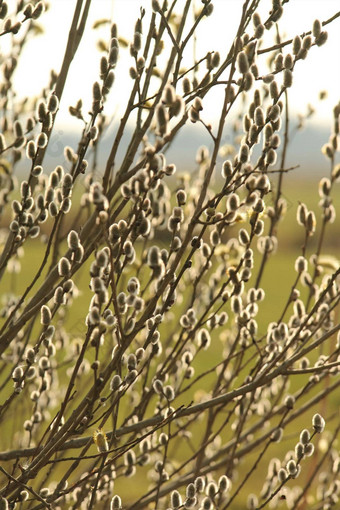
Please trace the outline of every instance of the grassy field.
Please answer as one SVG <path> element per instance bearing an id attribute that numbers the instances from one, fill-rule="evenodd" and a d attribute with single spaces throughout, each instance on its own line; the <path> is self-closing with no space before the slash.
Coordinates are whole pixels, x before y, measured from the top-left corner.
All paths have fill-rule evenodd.
<path id="1" fill-rule="evenodd" d="M 308 207 L 315 207 L 318 201 L 316 190 L 316 183 L 307 183 L 291 184 L 283 194 L 287 201 L 287 215 L 280 226 L 279 237 L 279 250 L 271 256 L 266 267 L 261 284 L 266 293 L 266 299 L 260 304 L 259 323 L 259 336 L 265 335 L 267 324 L 277 320 L 290 292 L 294 276 L 293 268 L 296 257 L 301 254 L 302 238 L 302 229 L 295 224 L 296 209 L 299 202 L 305 202 Z M 4 277 L 2 285 L 2 299 L 7 299 L 7 292 L 20 295 L 30 283 L 42 260 L 44 253 L 44 245 L 38 240 L 31 240 L 25 245 L 23 255 L 19 260 L 22 272 L 9 274 Z M 86 331 L 84 319 L 87 312 L 92 294 L 88 287 L 90 259 L 85 265 L 81 273 L 75 275 L 74 280 L 79 292 L 72 307 L 72 312 L 66 316 L 65 328 L 73 335 L 82 338 Z M 280 444 L 270 448 L 265 457 L 268 461 L 273 455 L 282 459 L 288 450 L 293 449 L 296 439 L 296 429 L 289 430 Z M 209 350 L 209 357 L 202 353 L 197 358 L 195 365 L 198 374 L 208 367 L 212 367 L 221 360 L 222 352 L 222 343 L 218 343 L 213 353 Z M 325 239 L 325 255 L 328 249 L 334 253 L 334 248 L 338 248 L 340 240 L 336 234 L 338 225 L 333 223 L 327 231 Z M 191 445 L 179 438 L 172 448 L 176 455 L 176 462 L 180 463 L 190 451 Z M 123 478 L 116 481 L 117 491 L 128 504 L 131 496 L 131 488 L 128 481 Z M 133 500 L 145 493 L 143 467 L 134 482 Z M 248 486 L 250 491 L 259 493 L 259 481 L 264 479 L 264 473 L 255 473 L 251 478 Z M 176 399 L 175 404 L 187 403 L 191 399 L 195 400 L 195 395 L 199 388 L 196 384 L 190 392 L 186 393 L 185 397 Z M 214 372 L 203 379 L 202 390 L 208 391 L 216 376 Z M 1 434 L 0 449 L 5 450 L 12 447 L 7 434 Z M 340 404 L 340 398 L 333 396 L 330 401 L 322 403 L 325 408 L 334 408 Z M 200 430 L 205 421 L 206 417 L 202 415 L 202 421 L 198 421 L 193 429 L 192 444 L 195 445 L 195 429 Z M 5 423 L 5 429 L 12 429 L 16 418 L 15 405 L 11 413 L 12 423 Z M 292 393 L 303 383 L 302 379 L 296 378 Z M 228 438 L 232 438 L 232 431 L 228 427 L 222 434 Z M 249 461 L 256 461 L 256 453 L 246 459 L 248 464 L 243 469 L 249 468 Z M 166 326 L 174 329 L 180 317 L 174 317 L 172 324 Z M 254 276 L 256 274 L 260 258 L 259 254 L 255 260 Z M 1 399 L 5 399 L 10 388 L 3 388 Z M 239 506 L 235 503 L 232 510 L 243 510 L 244 506 Z M 10 374 L 4 373 L 1 376 L 1 383 Z M 220 422 L 224 419 L 225 411 L 221 411 Z M 38 332 L 40 326 L 35 324 L 34 329 Z M 310 422 L 312 412 L 306 418 Z M 312 241 L 311 250 L 315 245 L 316 241 Z M 9 437 L 15 438 L 10 431 Z M 337 200 L 340 195 L 337 189 Z M 51 409 L 51 416 L 55 411 Z"/>

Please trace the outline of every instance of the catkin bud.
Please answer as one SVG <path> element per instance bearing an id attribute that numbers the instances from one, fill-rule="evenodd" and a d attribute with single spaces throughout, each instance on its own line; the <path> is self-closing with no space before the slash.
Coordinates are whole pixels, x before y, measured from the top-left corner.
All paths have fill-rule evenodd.
<path id="1" fill-rule="evenodd" d="M 62 202 L 60 206 L 60 210 L 65 214 L 67 214 L 70 210 L 72 203 L 70 198 L 69 197 L 65 197 Z"/>
<path id="2" fill-rule="evenodd" d="M 244 74 L 244 77 L 242 85 L 242 90 L 246 91 L 250 90 L 253 84 L 253 75 L 252 73 L 248 71 L 248 72 Z"/>
<path id="3" fill-rule="evenodd" d="M 57 287 L 54 293 L 54 297 L 53 297 L 55 305 L 56 304 L 62 304 L 64 301 L 64 295 L 63 288 L 61 287 Z"/>
<path id="4" fill-rule="evenodd" d="M 301 39 L 299 35 L 296 35 L 293 40 L 292 49 L 294 55 L 297 55 L 301 49 L 302 43 Z"/>
<path id="5" fill-rule="evenodd" d="M 22 12 L 25 17 L 27 18 L 31 18 L 32 16 L 33 9 L 33 5 L 31 4 L 27 4 L 25 8 Z"/>
<path id="6" fill-rule="evenodd" d="M 242 144 L 240 148 L 238 158 L 239 156 L 239 160 L 241 163 L 245 163 L 248 161 L 249 157 L 249 148 L 247 144 Z"/>
<path id="7" fill-rule="evenodd" d="M 304 256 L 300 256 L 296 259 L 295 266 L 295 271 L 299 273 L 301 273 L 307 270 L 307 261 Z"/>
<path id="8" fill-rule="evenodd" d="M 213 11 L 214 7 L 212 3 L 208 3 L 210 4 L 206 4 L 204 8 L 204 13 L 207 17 L 211 15 Z"/>
<path id="9" fill-rule="evenodd" d="M 308 430 L 307 429 L 303 429 L 300 435 L 300 442 L 305 445 L 309 443 L 310 439 L 310 434 Z"/>
<path id="10" fill-rule="evenodd" d="M 234 193 L 230 195 L 227 200 L 227 209 L 230 211 L 236 211 L 238 208 L 240 204 L 240 200 L 238 195 Z"/>
<path id="11" fill-rule="evenodd" d="M 66 277 L 64 276 L 68 276 L 71 270 L 71 265 L 69 261 L 66 257 L 63 257 L 59 260 L 58 265 L 58 270 L 59 276 Z"/>
<path id="12" fill-rule="evenodd" d="M 202 101 L 200 97 L 196 96 L 193 103 L 193 108 L 198 112 L 202 111 L 203 109 Z"/>
<path id="13" fill-rule="evenodd" d="M 165 396 L 168 401 L 170 401 L 174 400 L 175 396 L 175 393 L 173 387 L 169 385 L 168 385 L 164 387 L 163 391 Z"/>
<path id="14" fill-rule="evenodd" d="M 287 477 L 287 473 L 285 469 L 281 468 L 282 469 L 279 469 L 277 476 L 280 483 L 282 483 L 286 481 Z"/>
<path id="15" fill-rule="evenodd" d="M 31 17 L 35 20 L 39 18 L 44 11 L 45 7 L 43 2 L 41 1 L 39 1 L 35 7 L 32 13 Z"/>
<path id="16" fill-rule="evenodd" d="M 265 122 L 264 114 L 263 110 L 259 105 L 255 110 L 254 115 L 254 119 L 257 126 L 260 127 L 264 126 Z"/>
<path id="17" fill-rule="evenodd" d="M 253 13 L 252 18 L 253 24 L 255 28 L 261 24 L 261 18 L 258 12 L 254 12 L 254 15 Z"/>
<path id="18" fill-rule="evenodd" d="M 283 72 L 283 86 L 286 88 L 288 88 L 292 86 L 293 80 L 293 75 L 290 69 L 285 69 Z"/>
<path id="19" fill-rule="evenodd" d="M 256 28 L 254 32 L 254 37 L 258 39 L 259 39 L 263 36 L 265 29 L 264 25 L 260 24 L 256 27 Z"/>
<path id="20" fill-rule="evenodd" d="M 295 455 L 298 461 L 304 457 L 304 445 L 300 442 L 296 444 L 295 449 Z"/>
<path id="21" fill-rule="evenodd" d="M 176 490 L 174 490 L 171 494 L 171 506 L 173 509 L 177 509 L 181 507 L 182 505 L 182 499 L 180 493 Z"/>
<path id="22" fill-rule="evenodd" d="M 243 118 L 243 128 L 246 133 L 250 130 L 252 123 L 250 118 L 245 114 Z"/>
<path id="23" fill-rule="evenodd" d="M 245 74 L 249 69 L 249 65 L 247 56 L 245 52 L 244 51 L 240 51 L 237 57 L 237 62 L 238 68 L 240 73 Z"/>
<path id="24" fill-rule="evenodd" d="M 228 179 L 226 178 L 230 178 L 233 172 L 233 169 L 232 164 L 230 160 L 227 160 L 223 163 L 221 173 L 223 178 Z M 340 165 L 339 166 L 340 168 Z"/>
<path id="25" fill-rule="evenodd" d="M 63 292 L 68 293 L 72 292 L 74 288 L 74 284 L 72 280 L 70 279 L 63 284 Z"/>
<path id="26" fill-rule="evenodd" d="M 201 510 L 211 510 L 213 508 L 213 504 L 211 499 L 208 497 L 204 497 L 201 503 Z"/>
<path id="27" fill-rule="evenodd" d="M 304 455 L 308 456 L 308 457 L 312 455 L 314 452 L 314 445 L 311 443 L 309 443 L 304 445 Z"/>
<path id="28" fill-rule="evenodd" d="M 102 56 L 100 62 L 100 75 L 102 79 L 104 78 L 108 70 L 108 61 L 106 57 L 104 56 Z"/>
<path id="29" fill-rule="evenodd" d="M 267 153 L 266 156 L 266 161 L 265 159 L 266 166 L 273 165 L 276 163 L 277 157 L 276 151 L 272 148 L 270 148 Z"/>
<path id="30" fill-rule="evenodd" d="M 98 133 L 99 132 L 97 126 L 92 126 L 89 132 L 89 136 L 92 141 L 95 141 L 97 139 Z"/>
<path id="31" fill-rule="evenodd" d="M 11 232 L 16 233 L 19 231 L 19 223 L 15 220 L 13 220 L 10 224 L 9 228 Z"/>
<path id="32" fill-rule="evenodd" d="M 242 302 L 240 297 L 238 296 L 233 296 L 231 302 L 231 308 L 233 312 L 234 313 L 239 315 L 242 309 Z"/>
<path id="33" fill-rule="evenodd" d="M 196 478 L 194 482 L 196 490 L 196 492 L 203 492 L 205 487 L 205 482 L 203 477 L 200 476 Z"/>
<path id="34" fill-rule="evenodd" d="M 115 76 L 114 72 L 111 70 L 110 70 L 107 75 L 104 82 L 104 86 L 106 89 L 110 89 L 112 86 L 114 82 Z"/>
<path id="35" fill-rule="evenodd" d="M 256 80 L 257 78 L 258 80 L 259 74 L 258 66 L 254 63 L 253 63 L 250 68 L 251 72 Z"/>
<path id="36" fill-rule="evenodd" d="M 54 171 L 50 174 L 48 182 L 48 186 L 54 189 L 58 186 L 59 182 L 59 176 L 57 172 Z M 48 201 L 50 201 L 49 199 Z"/>
<path id="37" fill-rule="evenodd" d="M 184 95 L 188 95 L 190 93 L 191 89 L 191 84 L 189 78 L 185 77 L 184 78 L 182 84 L 183 91 Z"/>
<path id="38" fill-rule="evenodd" d="M 320 35 L 322 30 L 322 26 L 320 21 L 321 20 L 317 19 L 313 22 L 312 31 L 312 33 L 315 38 L 316 38 Z"/>
<path id="39" fill-rule="evenodd" d="M 278 104 L 274 104 L 274 105 L 270 107 L 268 115 L 270 120 L 273 122 L 275 122 L 279 117 L 281 113 L 280 106 L 279 108 Z M 275 83 L 277 82 L 272 82 Z"/>
<path id="40" fill-rule="evenodd" d="M 245 229 L 241 228 L 239 232 L 239 242 L 244 246 L 246 246 L 249 242 L 249 237 L 248 233 Z"/>
<path id="41" fill-rule="evenodd" d="M 142 34 L 138 31 L 137 31 L 134 33 L 132 46 L 135 51 L 137 52 L 141 49 L 142 43 Z"/>
<path id="42" fill-rule="evenodd" d="M 199 112 L 192 106 L 191 107 L 189 111 L 189 117 L 192 123 L 194 124 L 199 120 L 200 116 Z"/>
<path id="43" fill-rule="evenodd" d="M 12 376 L 13 381 L 18 381 L 23 377 L 24 373 L 23 369 L 21 367 L 17 366 L 13 371 Z"/>
<path id="44" fill-rule="evenodd" d="M 160 12 L 161 8 L 160 4 L 158 0 L 152 0 L 152 9 L 156 12 Z"/>
<path id="45" fill-rule="evenodd" d="M 325 421 L 323 417 L 319 414 L 318 413 L 314 415 L 312 419 L 312 425 L 316 433 L 322 433 L 325 427 Z"/>
<path id="46" fill-rule="evenodd" d="M 222 475 L 219 479 L 218 483 L 218 487 L 220 492 L 225 492 L 229 489 L 230 485 L 230 481 L 228 477 L 226 475 Z"/>
<path id="47" fill-rule="evenodd" d="M 292 458 L 287 464 L 287 471 L 289 475 L 294 476 L 297 472 L 297 467 L 296 463 Z"/>
<path id="48" fill-rule="evenodd" d="M 59 106 L 59 101 L 58 97 L 54 94 L 51 94 L 49 98 L 47 104 L 47 110 L 53 114 L 56 112 Z"/>
<path id="49" fill-rule="evenodd" d="M 155 393 L 159 394 L 163 394 L 163 384 L 161 380 L 157 379 L 153 382 L 153 388 L 155 392 Z"/>
<path id="50" fill-rule="evenodd" d="M 111 42 L 111 47 L 109 55 L 109 64 L 111 67 L 115 67 L 117 63 L 119 54 L 119 49 L 118 42 L 116 38 L 113 38 Z"/>
<path id="51" fill-rule="evenodd" d="M 210 482 L 207 487 L 206 490 L 207 495 L 213 500 L 215 497 L 218 491 L 218 488 L 215 482 Z"/>
<path id="52" fill-rule="evenodd" d="M 287 69 L 292 69 L 292 68 L 294 64 L 294 60 L 291 54 L 288 53 L 284 58 L 283 63 L 284 68 Z"/>
<path id="53" fill-rule="evenodd" d="M 13 125 L 13 129 L 15 137 L 15 138 L 19 138 L 23 137 L 23 128 L 21 122 L 17 120 L 18 121 L 15 121 Z"/>
<path id="54" fill-rule="evenodd" d="M 49 213 L 51 217 L 56 217 L 58 214 L 58 208 L 55 202 L 51 202 L 48 207 Z"/>
<path id="55" fill-rule="evenodd" d="M 196 489 L 194 483 L 190 483 L 186 488 L 186 497 L 188 498 L 192 498 L 194 497 L 196 493 Z"/>
<path id="56" fill-rule="evenodd" d="M 159 135 L 163 136 L 167 133 L 168 129 L 168 124 L 169 118 L 168 113 L 165 107 L 161 104 L 157 106 L 156 111 L 156 116 L 158 131 Z"/>
<path id="57" fill-rule="evenodd" d="M 271 97 L 275 100 L 278 98 L 279 94 L 279 90 L 277 82 L 274 79 L 270 84 L 270 93 Z"/>
<path id="58" fill-rule="evenodd" d="M 112 498 L 110 506 L 110 510 L 120 510 L 122 509 L 122 505 L 121 498 L 117 495 L 116 495 Z"/>
<path id="59" fill-rule="evenodd" d="M 52 317 L 51 311 L 50 310 L 48 306 L 44 305 L 41 308 L 41 324 L 45 326 L 48 326 L 51 321 Z"/>
<path id="60" fill-rule="evenodd" d="M 182 189 L 181 189 L 177 191 L 176 196 L 177 202 L 179 206 L 181 206 L 185 205 L 187 199 L 187 195 L 185 191 Z"/>
<path id="61" fill-rule="evenodd" d="M 275 429 L 270 438 L 274 443 L 278 443 L 281 441 L 283 434 L 283 429 L 284 428 L 280 427 L 276 429 Z"/>
<path id="62" fill-rule="evenodd" d="M 30 140 L 27 144 L 26 150 L 26 154 L 28 159 L 34 159 L 36 155 L 36 146 L 34 141 L 32 140 Z"/>
<path id="63" fill-rule="evenodd" d="M 309 235 L 312 235 L 315 231 L 316 222 L 315 215 L 313 211 L 309 211 L 306 218 L 306 229 Z"/>
<path id="64" fill-rule="evenodd" d="M 73 230 L 71 230 L 68 235 L 67 238 L 67 242 L 69 247 L 72 251 L 76 250 L 79 246 L 80 244 L 80 240 L 77 232 Z"/>
<path id="65" fill-rule="evenodd" d="M 263 83 L 268 84 L 270 84 L 274 79 L 274 75 L 272 74 L 268 74 L 262 77 Z"/>
<path id="66" fill-rule="evenodd" d="M 93 100 L 96 101 L 100 101 L 101 99 L 101 93 L 100 86 L 98 82 L 95 82 L 93 85 Z"/>
<path id="67" fill-rule="evenodd" d="M 274 65 L 275 67 L 275 71 L 277 72 L 281 70 L 282 70 L 283 66 L 283 55 L 284 54 L 280 53 L 275 57 Z"/>
<path id="68" fill-rule="evenodd" d="M 298 207 L 297 210 L 297 221 L 299 225 L 303 226 L 306 224 L 306 220 L 308 212 L 307 208 L 305 204 L 301 203 Z"/>
<path id="69" fill-rule="evenodd" d="M 70 192 L 72 188 L 73 182 L 73 178 L 70 174 L 66 173 L 63 178 L 62 187 L 62 193 L 63 197 L 69 196 Z"/>
<path id="70" fill-rule="evenodd" d="M 115 374 L 111 380 L 110 385 L 111 392 L 112 391 L 116 391 L 118 389 L 122 382 L 121 378 L 117 373 L 116 376 Z"/>
<path id="71" fill-rule="evenodd" d="M 205 350 L 208 349 L 211 340 L 210 335 L 207 329 L 203 328 L 198 332 L 198 346 L 203 349 Z"/>
<path id="72" fill-rule="evenodd" d="M 96 262 L 99 267 L 106 267 L 108 264 L 108 254 L 106 250 L 105 249 L 101 249 L 103 250 L 98 251 L 96 257 Z"/>
<path id="73" fill-rule="evenodd" d="M 37 111 L 39 121 L 41 122 L 45 121 L 46 116 L 47 114 L 47 110 L 46 105 L 44 101 L 40 101 L 38 104 Z"/>
<path id="74" fill-rule="evenodd" d="M 321 46 L 326 43 L 326 42 L 328 38 L 328 32 L 326 31 L 322 31 L 319 36 L 315 39 L 315 43 L 317 46 Z"/>
<path id="75" fill-rule="evenodd" d="M 39 134 L 37 138 L 37 147 L 40 148 L 44 148 L 46 147 L 48 142 L 48 138 L 46 134 L 42 132 L 42 133 Z"/>
<path id="76" fill-rule="evenodd" d="M 288 395 L 285 399 L 284 404 L 285 402 L 285 406 L 289 409 L 293 409 L 295 403 L 295 399 L 292 395 Z"/>
<path id="77" fill-rule="evenodd" d="M 176 93 L 174 88 L 170 83 L 168 84 L 167 84 L 164 90 L 163 97 L 162 99 L 165 104 L 170 106 L 171 105 L 175 102 L 176 98 Z"/>
<path id="78" fill-rule="evenodd" d="M 310 35 L 306 35 L 303 39 L 302 42 L 302 49 L 307 50 L 309 50 L 311 48 L 312 44 L 312 37 Z"/>
<path id="79" fill-rule="evenodd" d="M 169 439 L 167 434 L 163 433 L 161 433 L 159 437 L 159 444 L 163 446 L 166 446 L 168 442 Z"/>
<path id="80" fill-rule="evenodd" d="M 126 375 L 125 380 L 126 384 L 130 385 L 137 379 L 138 375 L 138 374 L 137 370 L 132 370 Z M 128 323 L 126 330 L 128 330 L 128 332 L 133 329 L 134 325 L 133 323 L 132 329 L 128 326 L 130 325 Z M 133 319 L 132 320 L 133 322 Z"/>

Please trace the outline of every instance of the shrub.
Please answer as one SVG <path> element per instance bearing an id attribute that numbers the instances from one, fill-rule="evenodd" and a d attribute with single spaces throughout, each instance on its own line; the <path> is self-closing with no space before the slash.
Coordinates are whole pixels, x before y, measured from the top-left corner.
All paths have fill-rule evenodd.
<path id="1" fill-rule="evenodd" d="M 189 0 L 177 17 L 172 3 L 154 1 L 141 10 L 128 51 L 123 49 L 116 25 L 111 26 L 107 44 L 102 42 L 98 80 L 93 85 L 93 103 L 89 114 L 84 113 L 81 100 L 68 111 L 84 125 L 78 148 L 64 147 L 66 162 L 60 160 L 53 170 L 46 162 L 46 154 L 70 66 L 84 31 L 89 3 L 78 1 L 60 73 L 52 72 L 50 84 L 37 98 L 18 101 L 12 79 L 28 35 L 38 33 L 36 18 L 43 18 L 44 2 L 19 2 L 14 16 L 8 14 L 6 2 L 1 2 L 2 38 L 12 36 L 11 54 L 3 56 L 1 95 L 1 237 L 0 276 L 3 280 L 0 339 L 2 400 L 0 410 L 2 433 L 0 508 L 109 508 L 114 509 L 173 508 L 225 509 L 278 507 L 283 500 L 289 508 L 335 508 L 339 497 L 339 454 L 336 448 L 340 427 L 334 396 L 339 390 L 339 262 L 333 254 L 325 251 L 329 226 L 336 218 L 332 198 L 340 170 L 336 160 L 340 105 L 335 105 L 331 138 L 323 149 L 330 166 L 329 176 L 320 179 L 318 213 L 300 203 L 295 214 L 302 240 L 284 274 L 291 287 L 279 307 L 271 295 L 280 283 L 275 267 L 275 252 L 285 254 L 285 247 L 279 241 L 279 227 L 287 208 L 283 196 L 289 128 L 288 89 L 293 85 L 294 70 L 327 40 L 326 26 L 338 16 L 315 24 L 292 40 L 281 39 L 278 22 L 284 9 L 279 0 L 273 0 L 271 10 L 262 21 L 256 9 L 258 1 L 245 1 L 232 45 L 224 56 L 212 51 L 182 69 L 182 57 L 196 30 L 213 11 L 211 0 L 202 1 L 191 20 Z M 114 84 L 117 62 L 131 58 L 131 95 L 115 134 L 105 167 L 97 170 L 97 158 L 108 123 L 106 101 Z M 165 158 L 167 149 L 177 142 L 184 126 L 191 123 L 193 130 L 204 127 L 211 147 L 197 147 L 196 170 L 186 174 Z M 232 148 L 222 147 L 224 128 L 237 107 L 242 108 L 242 127 Z M 218 121 L 211 123 L 204 111 L 205 98 L 219 87 L 225 90 Z M 276 31 L 276 45 L 265 46 L 263 36 Z M 122 140 L 132 118 L 136 124 L 126 145 Z M 25 177 L 19 180 L 15 174 L 19 161 L 25 166 Z M 267 291 L 262 284 L 268 271 L 273 284 Z M 269 55 L 268 64 L 261 64 L 258 55 Z M 262 311 L 269 301 L 271 309 L 270 318 Z M 120 164 L 116 165 L 118 149 L 124 153 Z M 220 164 L 221 151 L 231 156 Z"/>

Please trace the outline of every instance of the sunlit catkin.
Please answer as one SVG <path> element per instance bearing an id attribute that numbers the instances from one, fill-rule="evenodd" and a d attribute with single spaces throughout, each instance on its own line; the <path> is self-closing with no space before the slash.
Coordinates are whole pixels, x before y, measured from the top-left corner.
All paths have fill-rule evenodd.
<path id="1" fill-rule="evenodd" d="M 285 69 L 283 72 L 283 86 L 286 88 L 288 88 L 292 86 L 293 80 L 293 75 L 290 69 Z"/>
<path id="2" fill-rule="evenodd" d="M 244 74 L 248 72 L 249 66 L 248 59 L 246 54 L 244 51 L 240 51 L 237 57 L 237 62 L 238 68 L 240 73 Z"/>
<path id="3" fill-rule="evenodd" d="M 316 433 L 322 433 L 325 427 L 325 421 L 323 417 L 319 414 L 317 413 L 313 415 L 312 422 L 313 427 Z"/>

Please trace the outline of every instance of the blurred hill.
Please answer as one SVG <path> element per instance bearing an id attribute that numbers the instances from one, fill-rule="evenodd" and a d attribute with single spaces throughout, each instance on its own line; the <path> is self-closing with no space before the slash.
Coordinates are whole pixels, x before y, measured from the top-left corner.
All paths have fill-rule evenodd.
<path id="1" fill-rule="evenodd" d="M 316 181 L 322 176 L 329 176 L 329 163 L 321 151 L 322 146 L 328 141 L 330 134 L 329 128 L 312 123 L 301 130 L 294 129 L 298 122 L 291 121 L 293 127 L 289 135 L 290 141 L 287 156 L 287 167 L 299 165 L 299 168 L 290 173 L 290 177 L 299 179 L 307 177 L 311 180 Z M 179 172 L 191 171 L 195 169 L 195 161 L 197 149 L 204 144 L 211 150 L 213 146 L 212 141 L 205 129 L 201 126 L 189 124 L 182 129 L 179 135 L 165 152 L 168 163 L 175 163 Z M 49 171 L 53 170 L 57 164 L 68 166 L 63 153 L 64 148 L 67 144 L 76 151 L 81 133 L 72 131 L 67 128 L 55 126 L 48 149 L 44 167 Z M 112 144 L 117 128 L 117 123 L 105 135 L 100 143 L 97 158 L 97 167 L 99 176 L 103 172 L 107 158 L 110 152 Z M 116 162 L 117 169 L 131 136 L 134 127 L 129 126 L 125 132 Z M 232 145 L 236 134 L 227 126 L 223 139 L 223 144 Z M 28 161 L 23 160 L 18 167 L 18 173 L 27 172 L 29 165 Z M 219 174 L 220 165 L 225 158 L 219 157 L 217 169 L 217 176 Z M 253 160 L 258 156 L 261 146 L 253 153 Z M 92 156 L 90 151 L 86 157 L 91 165 Z M 278 154 L 280 157 L 280 148 Z"/>

